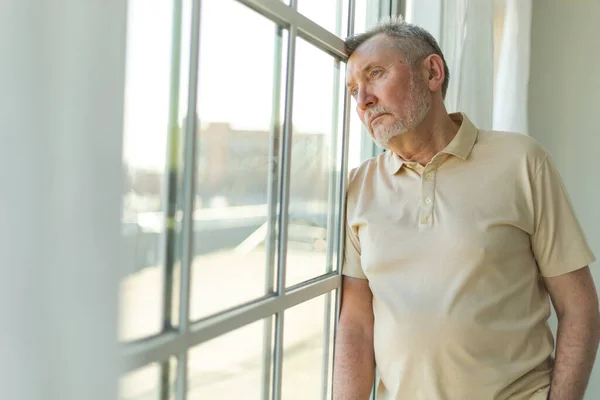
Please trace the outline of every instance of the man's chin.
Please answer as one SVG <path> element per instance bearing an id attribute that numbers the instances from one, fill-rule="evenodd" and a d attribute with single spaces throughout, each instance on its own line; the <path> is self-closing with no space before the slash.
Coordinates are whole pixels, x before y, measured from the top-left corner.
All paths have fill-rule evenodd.
<path id="1" fill-rule="evenodd" d="M 371 135 L 373 140 L 377 146 L 386 149 L 388 148 L 389 144 L 397 138 L 403 135 L 407 131 L 403 131 L 397 130 L 399 131 L 394 131 L 393 133 L 385 132 L 378 133 L 377 136 Z"/>
<path id="2" fill-rule="evenodd" d="M 389 142 L 391 138 L 386 136 L 376 136 L 372 135 L 372 139 L 377 146 L 384 149 L 387 149 L 388 145 Z"/>

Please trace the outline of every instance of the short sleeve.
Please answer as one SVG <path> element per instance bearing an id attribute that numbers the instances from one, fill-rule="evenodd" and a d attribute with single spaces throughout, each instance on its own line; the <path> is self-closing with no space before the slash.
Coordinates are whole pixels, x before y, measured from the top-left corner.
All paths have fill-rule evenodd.
<path id="1" fill-rule="evenodd" d="M 595 257 L 590 248 L 573 208 L 563 182 L 550 157 L 547 155 L 534 177 L 532 191 L 534 206 L 534 231 L 531 237 L 532 249 L 542 276 L 549 277 L 562 275 L 584 267 L 594 262 Z"/>
<path id="2" fill-rule="evenodd" d="M 344 256 L 342 267 L 342 274 L 350 277 L 363 279 L 367 279 L 363 271 L 361 263 L 360 245 L 357 237 L 350 226 L 346 225 Z"/>
<path id="3" fill-rule="evenodd" d="M 360 242 L 356 232 L 352 229 L 349 216 L 353 215 L 353 203 L 352 199 L 349 199 L 349 194 L 352 193 L 352 188 L 353 182 L 357 169 L 353 168 L 350 172 L 347 178 L 348 179 L 346 187 L 348 187 L 348 191 L 346 194 L 346 217 L 345 231 L 344 256 L 342 266 L 342 274 L 354 278 L 367 279 L 363 271 L 361 261 L 361 257 Z"/>

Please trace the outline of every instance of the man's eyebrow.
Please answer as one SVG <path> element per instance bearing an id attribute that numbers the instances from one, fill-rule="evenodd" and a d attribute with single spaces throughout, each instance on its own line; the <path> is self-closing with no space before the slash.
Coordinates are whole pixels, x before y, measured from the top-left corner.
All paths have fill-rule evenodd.
<path id="1" fill-rule="evenodd" d="M 373 67 L 373 63 L 369 63 L 364 67 L 362 68 L 361 73 L 363 73 L 369 70 Z M 348 81 L 347 80 L 346 87 L 348 88 L 354 84 L 354 81 L 352 80 Z"/>

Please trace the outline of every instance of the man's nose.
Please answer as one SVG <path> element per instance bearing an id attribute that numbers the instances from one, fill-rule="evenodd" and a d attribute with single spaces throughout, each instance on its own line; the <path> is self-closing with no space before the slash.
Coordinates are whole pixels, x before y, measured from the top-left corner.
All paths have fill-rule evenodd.
<path id="1" fill-rule="evenodd" d="M 377 100 L 375 96 L 369 91 L 365 89 L 360 89 L 357 98 L 357 105 L 360 109 L 364 111 L 376 105 Z"/>

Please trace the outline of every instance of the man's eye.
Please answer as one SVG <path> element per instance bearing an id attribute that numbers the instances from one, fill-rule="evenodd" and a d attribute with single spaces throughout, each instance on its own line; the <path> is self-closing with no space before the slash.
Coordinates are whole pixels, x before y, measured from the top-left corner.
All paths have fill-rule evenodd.
<path id="1" fill-rule="evenodd" d="M 352 89 L 351 91 L 351 95 L 356 97 L 358 93 L 357 89 Z"/>
<path id="2" fill-rule="evenodd" d="M 380 75 L 381 71 L 379 70 L 374 70 L 371 72 L 371 76 L 373 77 L 377 77 L 376 76 Z"/>

